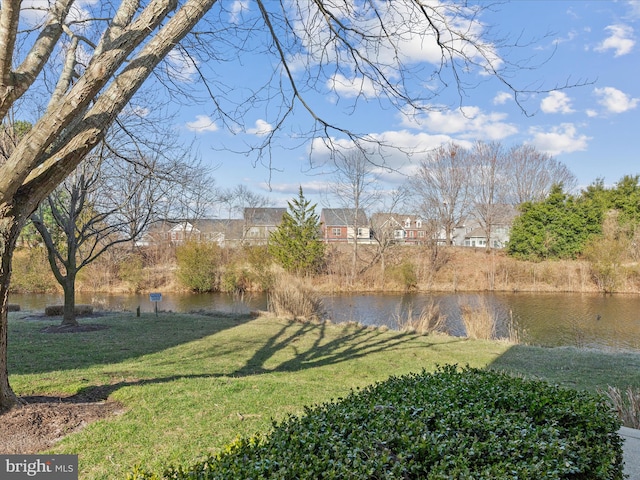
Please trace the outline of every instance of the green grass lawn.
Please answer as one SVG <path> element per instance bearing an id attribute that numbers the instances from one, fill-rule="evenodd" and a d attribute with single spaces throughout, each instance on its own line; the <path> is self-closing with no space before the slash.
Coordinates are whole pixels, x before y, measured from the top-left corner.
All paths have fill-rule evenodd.
<path id="1" fill-rule="evenodd" d="M 353 389 L 397 375 L 452 363 L 505 370 L 529 377 L 542 378 L 575 388 L 593 390 L 611 385 L 640 387 L 640 354 L 595 352 L 564 348 L 548 349 L 443 336 L 418 336 L 351 325 L 305 324 L 264 317 L 256 318 L 162 313 L 158 316 L 123 314 L 82 321 L 109 325 L 108 330 L 73 334 L 44 334 L 39 331 L 52 321 L 26 320 L 13 313 L 9 322 L 9 368 L 13 388 L 19 395 L 71 395 L 98 388 L 123 405 L 124 413 L 90 425 L 60 442 L 51 452 L 79 454 L 81 479 L 123 478 L 136 463 L 156 472 L 169 463 L 188 466 L 215 452 L 236 437 L 270 429 L 272 422 L 302 412 L 304 406 L 339 398 Z"/>

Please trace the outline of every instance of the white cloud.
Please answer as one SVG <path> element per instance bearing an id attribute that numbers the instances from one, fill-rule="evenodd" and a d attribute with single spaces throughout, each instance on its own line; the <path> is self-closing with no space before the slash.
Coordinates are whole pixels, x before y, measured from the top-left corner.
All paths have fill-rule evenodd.
<path id="1" fill-rule="evenodd" d="M 496 105 L 502 105 L 506 103 L 508 101 L 513 99 L 513 95 L 507 92 L 499 92 L 493 99 L 493 104 Z"/>
<path id="2" fill-rule="evenodd" d="M 406 182 L 407 178 L 414 174 L 418 167 L 418 161 L 425 154 L 442 145 L 453 141 L 465 148 L 473 147 L 473 141 L 455 139 L 448 135 L 440 134 L 433 135 L 422 132 L 417 133 L 407 130 L 390 130 L 378 133 L 372 133 L 368 135 L 371 142 L 370 160 L 377 166 L 375 170 L 381 181 L 399 185 Z M 312 171 L 318 174 L 329 172 L 334 168 L 331 158 L 331 152 L 324 139 L 316 138 L 311 143 L 309 150 Z M 353 142 L 349 140 L 332 138 L 333 148 L 348 150 L 355 148 Z"/>
<path id="3" fill-rule="evenodd" d="M 237 24 L 241 22 L 242 13 L 249 10 L 249 0 L 235 0 L 231 5 L 229 9 L 230 13 L 230 20 L 232 24 Z"/>
<path id="4" fill-rule="evenodd" d="M 258 136 L 263 136 L 267 135 L 273 131 L 273 125 L 272 125 L 264 120 L 258 119 L 255 123 L 255 128 L 247 129 L 247 133 L 252 134 Z"/>
<path id="5" fill-rule="evenodd" d="M 562 37 L 558 37 L 554 39 L 554 44 L 557 45 L 564 43 L 573 41 L 579 34 L 574 30 L 567 32 L 566 36 Z M 567 10 L 567 14 L 572 15 L 572 14 L 571 10 Z"/>
<path id="6" fill-rule="evenodd" d="M 566 114 L 571 113 L 574 111 L 571 107 L 571 101 L 568 96 L 564 92 L 556 91 L 551 91 L 549 95 L 542 100 L 541 105 L 541 110 L 545 113 L 559 113 Z"/>
<path id="7" fill-rule="evenodd" d="M 197 71 L 197 67 L 194 63 L 194 59 L 186 54 L 178 48 L 173 48 L 166 57 L 166 60 L 169 66 L 169 75 L 177 81 L 186 82 L 190 82 Z"/>
<path id="8" fill-rule="evenodd" d="M 21 20 L 25 21 L 30 26 L 34 26 L 39 25 L 46 21 L 50 11 L 52 2 L 48 0 L 23 0 L 20 6 Z M 69 27 L 76 31 L 82 31 L 87 28 L 90 22 L 80 22 L 92 18 L 89 9 L 92 5 L 98 4 L 98 0 L 82 0 L 73 3 L 69 13 L 68 20 L 78 22 Z"/>
<path id="9" fill-rule="evenodd" d="M 633 28 L 628 25 L 619 24 L 607 26 L 605 30 L 611 33 L 609 37 L 608 37 L 596 47 L 596 51 L 604 52 L 608 50 L 614 50 L 615 52 L 614 56 L 617 57 L 628 54 L 631 52 L 635 44 L 635 40 L 633 37 Z"/>
<path id="10" fill-rule="evenodd" d="M 217 126 L 211 118 L 205 115 L 197 115 L 196 120 L 192 122 L 188 122 L 186 125 L 189 130 L 194 131 L 198 133 L 209 132 L 214 132 L 218 130 Z"/>
<path id="11" fill-rule="evenodd" d="M 570 123 L 564 123 L 551 129 L 551 131 L 545 132 L 533 127 L 530 131 L 533 135 L 533 140 L 530 142 L 538 149 L 543 152 L 553 155 L 557 155 L 563 153 L 567 153 L 586 150 L 588 142 L 591 138 L 584 135 L 579 135 L 575 126 Z"/>
<path id="12" fill-rule="evenodd" d="M 599 97 L 598 103 L 606 108 L 607 111 L 611 113 L 622 113 L 636 108 L 640 99 L 636 98 L 632 98 L 623 92 L 613 87 L 606 87 L 602 88 L 598 88 L 594 89 L 595 95 Z"/>
<path id="13" fill-rule="evenodd" d="M 640 0 L 630 0 L 627 2 L 630 9 L 630 15 L 634 18 L 640 18 Z"/>
<path id="14" fill-rule="evenodd" d="M 505 122 L 507 114 L 497 112 L 483 113 L 479 107 L 465 107 L 455 110 L 450 110 L 422 112 L 404 116 L 403 125 L 424 130 L 430 133 L 434 133 L 450 135 L 456 135 L 464 139 L 480 139 L 489 141 L 501 140 L 518 132 L 518 128 L 513 124 Z"/>
<path id="15" fill-rule="evenodd" d="M 376 98 L 376 88 L 372 81 L 368 78 L 357 78 L 349 79 L 341 74 L 335 74 L 327 83 L 327 87 L 331 90 L 344 97 L 351 98 L 363 95 L 367 98 Z"/>
<path id="16" fill-rule="evenodd" d="M 263 184 L 264 189 L 279 193 L 293 196 L 297 196 L 300 186 L 302 187 L 304 196 L 313 195 L 326 193 L 329 183 L 326 179 L 319 181 L 305 181 L 298 183 L 273 183 L 269 185 Z M 318 208 L 315 213 L 319 213 Z"/>
<path id="17" fill-rule="evenodd" d="M 443 59 L 442 44 L 446 46 L 455 58 L 464 62 L 469 73 L 486 74 L 501 67 L 503 63 L 494 44 L 485 41 L 487 26 L 480 21 L 477 7 L 460 5 L 456 2 L 443 2 L 436 0 L 428 2 L 373 2 L 376 6 L 359 6 L 360 2 L 349 1 L 350 8 L 345 9 L 340 2 L 326 2 L 325 6 L 333 17 L 347 25 L 354 24 L 359 31 L 366 32 L 366 38 L 360 39 L 355 34 L 351 37 L 346 33 L 348 39 L 362 54 L 371 58 L 382 68 L 381 72 L 371 72 L 375 77 L 380 73 L 388 79 L 401 79 L 408 66 L 429 63 L 440 67 Z M 338 41 L 325 20 L 326 15 L 318 10 L 313 2 L 304 2 L 306 8 L 298 10 L 299 16 L 294 23 L 294 29 L 305 48 L 304 54 L 293 58 L 291 64 L 298 68 L 319 63 L 330 64 L 335 61 L 346 69 L 349 61 L 355 61 Z M 421 8 L 427 9 L 431 14 L 428 22 Z M 360 68 L 367 68 L 362 61 Z M 437 39 L 434 30 L 439 34 Z"/>

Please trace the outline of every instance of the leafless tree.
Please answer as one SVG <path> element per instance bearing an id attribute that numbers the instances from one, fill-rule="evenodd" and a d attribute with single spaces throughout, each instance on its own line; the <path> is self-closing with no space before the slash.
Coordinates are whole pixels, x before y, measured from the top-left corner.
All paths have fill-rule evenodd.
<path id="1" fill-rule="evenodd" d="M 366 212 L 377 203 L 380 198 L 381 192 L 378 181 L 379 177 L 375 165 L 362 150 L 356 149 L 345 152 L 341 152 L 334 157 L 334 164 L 335 168 L 332 175 L 332 181 L 329 188 L 331 197 L 330 202 L 340 207 L 337 211 L 341 212 L 342 220 L 347 227 L 348 236 L 352 237 L 353 243 L 352 266 L 351 276 L 353 280 L 357 274 L 358 244 L 364 240 L 369 241 L 369 235 L 362 239 L 361 229 L 368 231 L 369 227 L 366 221 Z"/>
<path id="2" fill-rule="evenodd" d="M 473 195 L 472 214 L 476 219 L 487 240 L 486 249 L 491 250 L 492 227 L 505 216 L 505 203 L 507 196 L 507 170 L 508 164 L 505 150 L 501 143 L 497 142 L 486 143 L 477 141 L 470 153 L 470 161 L 472 165 L 471 176 L 473 184 Z"/>
<path id="3" fill-rule="evenodd" d="M 473 199 L 472 194 L 471 165 L 469 152 L 460 146 L 452 143 L 438 148 L 430 153 L 421 161 L 417 174 L 409 181 L 416 196 L 422 212 L 426 219 L 434 219 L 444 232 L 446 244 L 452 246 L 455 227 L 463 221 L 469 214 Z"/>
<path id="4" fill-rule="evenodd" d="M 0 410 L 19 402 L 9 386 L 7 367 L 7 298 L 11 272 L 11 258 L 20 230 L 39 204 L 68 176 L 104 137 L 110 125 L 148 79 L 169 92 L 174 102 L 198 101 L 193 88 L 183 88 L 186 71 L 201 81 L 218 119 L 234 132 L 245 128 L 245 114 L 258 108 L 267 113 L 272 128 L 265 130 L 261 143 L 253 146 L 270 163 L 270 147 L 289 119 L 299 124 L 299 109 L 309 113 L 310 128 L 300 127 L 296 133 L 322 137 L 333 145 L 334 134 L 352 141 L 371 140 L 313 109 L 313 93 L 343 83 L 365 86 L 384 102 L 399 108 L 428 109 L 432 99 L 451 83 L 461 91 L 474 86 L 464 79 L 468 73 L 492 75 L 513 91 L 518 102 L 520 92 L 508 82 L 517 64 L 500 57 L 500 45 L 488 38 L 489 31 L 478 20 L 482 8 L 451 2 L 433 4 L 420 1 L 364 2 L 355 9 L 350 0 L 274 2 L 258 0 L 245 9 L 231 10 L 228 3 L 211 0 L 163 0 L 108 2 L 85 2 L 57 0 L 39 4 L 7 0 L 0 7 L 0 117 L 5 127 L 12 114 L 21 118 L 20 104 L 42 106 L 42 110 L 23 111 L 33 127 L 4 159 L 0 171 Z M 251 69 L 245 90 L 223 74 L 223 65 L 229 61 L 243 62 Z M 405 53 L 416 44 L 429 53 L 430 70 Z M 256 71 L 246 59 L 252 56 L 271 59 L 272 68 Z M 362 94 L 354 98 L 353 109 L 367 96 Z M 264 75 L 263 86 L 257 85 L 257 75 Z M 410 77 L 421 79 L 413 88 Z M 431 86 L 426 96 L 425 82 Z"/>
<path id="5" fill-rule="evenodd" d="M 104 142 L 100 148 L 94 150 L 47 198 L 30 217 L 45 245 L 53 274 L 64 291 L 64 308 L 62 326 L 78 326 L 75 314 L 75 283 L 78 272 L 114 246 L 134 242 L 153 222 L 158 220 L 161 212 L 158 208 L 174 192 L 181 191 L 179 180 L 186 180 L 177 176 L 175 164 L 163 165 L 158 158 L 144 157 L 125 162 L 120 160 L 120 156 L 114 156 Z"/>
<path id="6" fill-rule="evenodd" d="M 397 244 L 396 232 L 403 227 L 400 222 L 403 220 L 402 214 L 406 213 L 406 201 L 409 196 L 408 190 L 403 186 L 397 189 L 389 192 L 381 192 L 381 205 L 379 211 L 375 213 L 371 216 L 370 222 L 372 230 L 371 235 L 376 247 L 375 255 L 367 267 L 368 268 L 376 263 L 380 260 L 381 279 L 380 277 L 381 285 L 384 286 L 385 279 L 387 254 L 392 247 Z"/>
<path id="7" fill-rule="evenodd" d="M 262 209 L 272 206 L 272 201 L 268 196 L 253 192 L 245 185 L 239 184 L 234 187 L 221 190 L 218 195 L 218 202 L 226 208 L 229 221 L 233 218 L 242 218 L 244 221 L 242 229 L 242 239 L 247 241 L 247 236 L 251 236 L 251 231 L 256 226 L 256 222 L 260 219 L 264 220 Z"/>
<path id="8" fill-rule="evenodd" d="M 189 223 L 193 224 L 205 218 L 210 218 L 218 200 L 218 191 L 213 177 L 209 168 L 197 161 L 190 161 L 186 163 L 176 162 L 169 170 L 172 179 L 166 178 L 166 194 L 162 201 L 163 213 L 157 218 L 185 225 Z M 185 229 L 187 236 L 190 232 Z"/>
<path id="9" fill-rule="evenodd" d="M 506 179 L 508 183 L 510 194 L 508 198 L 511 205 L 516 206 L 528 201 L 535 202 L 544 200 L 554 184 L 562 184 L 565 191 L 571 191 L 577 185 L 577 178 L 564 164 L 548 154 L 541 152 L 531 145 L 524 144 L 512 147 L 507 154 L 509 170 Z"/>
<path id="10" fill-rule="evenodd" d="M 218 195 L 218 202 L 225 206 L 228 214 L 228 218 L 238 218 L 244 215 L 246 209 L 253 209 L 269 207 L 272 203 L 268 196 L 253 192 L 245 185 L 239 184 L 234 187 L 221 190 Z"/>

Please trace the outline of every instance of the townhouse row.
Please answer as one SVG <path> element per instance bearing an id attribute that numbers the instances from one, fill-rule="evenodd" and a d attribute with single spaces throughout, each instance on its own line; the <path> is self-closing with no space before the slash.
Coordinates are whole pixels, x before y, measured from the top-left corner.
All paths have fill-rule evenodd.
<path id="1" fill-rule="evenodd" d="M 320 218 L 321 238 L 328 243 L 376 243 L 381 242 L 419 245 L 431 243 L 448 244 L 445 230 L 433 222 L 416 215 L 389 213 L 377 213 L 368 217 L 362 209 L 326 208 L 321 211 Z M 155 224 L 139 241 L 138 245 L 149 245 L 166 243 L 179 244 L 189 241 L 206 242 L 215 242 L 221 246 L 254 245 L 266 244 L 271 233 L 279 227 L 287 208 L 245 208 L 243 219 L 228 219 L 166 220 Z M 493 248 L 503 248 L 508 240 L 511 223 L 516 214 L 513 210 L 497 218 L 490 229 L 482 228 L 479 222 L 470 217 L 467 221 L 459 223 L 451 231 L 452 245 L 474 247 L 486 247 L 488 243 Z"/>

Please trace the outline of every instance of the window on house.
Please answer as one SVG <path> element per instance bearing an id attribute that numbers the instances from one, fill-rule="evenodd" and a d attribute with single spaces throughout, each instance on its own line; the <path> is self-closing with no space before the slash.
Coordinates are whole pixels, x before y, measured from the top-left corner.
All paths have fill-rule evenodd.
<path id="1" fill-rule="evenodd" d="M 416 232 L 412 231 L 409 231 L 409 236 L 410 238 L 414 238 L 414 233 Z"/>
<path id="2" fill-rule="evenodd" d="M 408 228 L 411 226 L 411 222 L 410 219 L 406 219 L 404 223 L 404 227 L 407 228 Z"/>
<path id="3" fill-rule="evenodd" d="M 425 236 L 425 232 L 423 231 L 419 231 L 418 233 L 418 237 L 423 238 Z"/>
<path id="4" fill-rule="evenodd" d="M 369 232 L 367 228 L 358 228 L 357 231 L 357 236 L 360 238 L 365 238 L 369 236 Z"/>
<path id="5" fill-rule="evenodd" d="M 398 239 L 400 238 L 404 238 L 404 231 L 402 230 L 395 230 L 394 233 L 394 238 Z"/>
<path id="6" fill-rule="evenodd" d="M 332 235 L 338 237 L 342 235 L 342 229 L 340 228 L 335 227 L 333 228 L 332 229 Z"/>
<path id="7" fill-rule="evenodd" d="M 418 228 L 422 228 L 422 222 L 421 220 L 417 220 L 416 223 L 416 227 Z"/>

